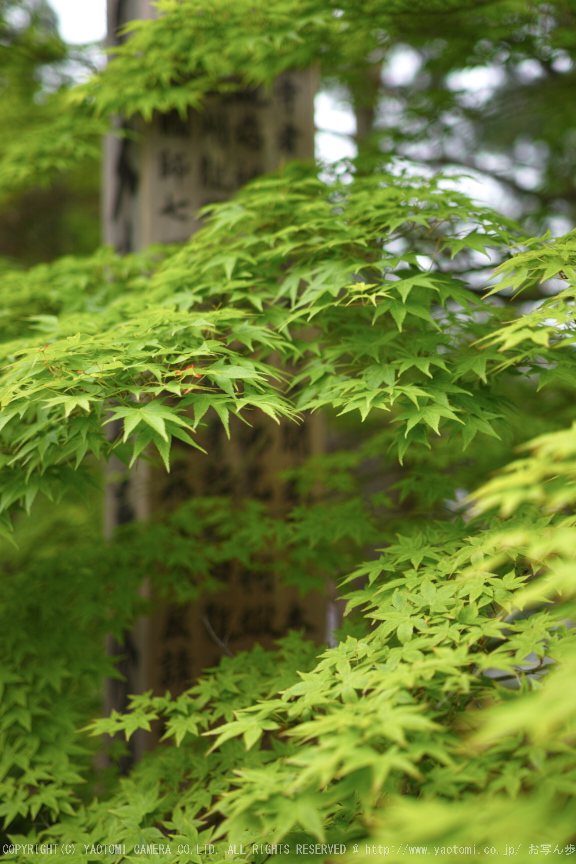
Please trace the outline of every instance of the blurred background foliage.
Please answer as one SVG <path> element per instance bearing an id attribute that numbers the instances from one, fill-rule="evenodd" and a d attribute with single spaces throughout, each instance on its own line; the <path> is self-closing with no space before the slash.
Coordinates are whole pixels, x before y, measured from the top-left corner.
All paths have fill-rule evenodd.
<path id="1" fill-rule="evenodd" d="M 45 0 L 1 0 L 0 9 L 0 157 L 12 143 L 53 115 L 54 108 L 49 96 L 71 86 L 82 71 L 95 71 L 91 52 L 79 46 L 67 46 L 58 35 L 56 15 Z M 34 187 L 3 195 L 0 200 L 0 259 L 25 267 L 72 254 L 90 254 L 100 243 L 100 163 L 95 160 L 90 160 L 62 173 L 48 188 Z"/>

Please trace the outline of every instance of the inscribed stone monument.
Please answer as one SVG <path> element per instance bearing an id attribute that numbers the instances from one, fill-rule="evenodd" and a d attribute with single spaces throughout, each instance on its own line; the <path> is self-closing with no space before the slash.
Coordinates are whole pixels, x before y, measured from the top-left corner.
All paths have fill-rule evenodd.
<path id="1" fill-rule="evenodd" d="M 124 137 L 110 136 L 105 143 L 103 207 L 103 241 L 125 255 L 155 243 L 185 242 L 201 225 L 198 208 L 227 199 L 247 181 L 292 159 L 312 159 L 314 152 L 313 104 L 316 87 L 315 70 L 285 71 L 267 92 L 263 87 L 207 99 L 203 111 L 189 110 L 183 119 L 178 113 L 155 114 L 150 123 L 117 120 L 134 133 Z M 124 654 L 125 683 L 112 682 L 107 694 L 108 708 L 122 709 L 128 693 L 152 688 L 158 695 L 170 690 L 174 696 L 188 687 L 203 668 L 216 664 L 223 654 L 251 648 L 257 642 L 268 648 L 289 629 L 302 629 L 319 644 L 326 636 L 326 598 L 320 594 L 300 598 L 296 590 L 281 587 L 271 573 L 256 573 L 234 562 L 222 576 L 227 590 L 206 596 L 185 607 L 166 603 L 139 625 L 123 646 L 112 646 L 113 651 Z M 276 482 L 276 472 L 299 464 L 307 457 L 322 450 L 322 428 L 319 419 L 298 426 L 284 423 L 278 425 L 264 415 L 248 427 L 238 420 L 232 423 L 229 443 L 218 420 L 209 414 L 201 440 L 209 455 L 176 449 L 171 474 L 143 467 L 108 484 L 106 504 L 107 535 L 119 522 L 145 518 L 156 509 L 170 510 L 187 497 L 210 494 L 228 495 L 237 502 L 247 495 L 267 503 L 273 515 L 285 514 L 293 503 L 287 486 Z M 118 28 L 131 19 L 152 18 L 155 12 L 146 0 L 108 0 L 109 46 L 119 44 Z M 136 757 L 143 742 L 136 745 Z"/>

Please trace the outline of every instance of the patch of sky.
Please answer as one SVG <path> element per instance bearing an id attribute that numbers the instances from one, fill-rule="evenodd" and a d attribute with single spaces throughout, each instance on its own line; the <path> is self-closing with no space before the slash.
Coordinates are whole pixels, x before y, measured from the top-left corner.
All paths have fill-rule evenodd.
<path id="1" fill-rule="evenodd" d="M 382 80 L 385 85 L 390 88 L 407 86 L 413 83 L 422 65 L 422 58 L 419 53 L 410 46 L 406 45 L 395 45 L 387 54 L 386 61 L 383 65 L 382 72 Z"/>
<path id="2" fill-rule="evenodd" d="M 316 130 L 315 145 L 316 157 L 319 161 L 330 163 L 343 159 L 354 158 L 357 154 L 357 147 L 354 138 L 356 131 L 356 121 L 354 113 L 349 103 L 327 91 L 322 91 L 315 97 L 315 122 Z"/>
<path id="3" fill-rule="evenodd" d="M 562 50 L 556 51 L 556 53 L 551 65 L 554 70 L 559 73 L 565 73 L 571 71 L 574 65 L 572 60 L 566 51 Z"/>
<path id="4" fill-rule="evenodd" d="M 463 107 L 476 108 L 480 107 L 493 95 L 494 91 L 503 85 L 506 80 L 506 74 L 502 68 L 494 65 L 486 66 L 469 67 L 447 75 L 446 83 L 449 90 L 460 94 L 460 101 Z"/>
<path id="5" fill-rule="evenodd" d="M 83 44 L 102 41 L 106 38 L 106 0 L 54 0 L 50 0 L 50 4 L 55 12 L 58 19 L 58 29 L 63 40 L 71 44 Z"/>

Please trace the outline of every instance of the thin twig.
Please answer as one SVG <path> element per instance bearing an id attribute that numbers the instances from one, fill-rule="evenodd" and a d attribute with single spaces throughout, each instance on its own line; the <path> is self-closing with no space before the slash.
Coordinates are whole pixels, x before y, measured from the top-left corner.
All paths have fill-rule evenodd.
<path id="1" fill-rule="evenodd" d="M 235 656 L 234 652 L 232 651 L 224 641 L 219 638 L 213 629 L 207 616 L 208 615 L 204 615 L 202 619 L 208 633 L 212 639 L 221 649 L 228 657 L 234 658 Z"/>

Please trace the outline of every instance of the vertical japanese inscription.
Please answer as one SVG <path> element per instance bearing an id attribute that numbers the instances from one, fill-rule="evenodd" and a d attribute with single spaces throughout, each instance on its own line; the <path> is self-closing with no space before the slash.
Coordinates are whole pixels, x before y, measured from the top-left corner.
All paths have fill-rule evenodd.
<path id="1" fill-rule="evenodd" d="M 184 607 L 172 604 L 165 609 L 163 627 L 161 634 L 161 649 L 159 657 L 159 681 L 162 689 L 168 689 L 173 693 L 180 693 L 190 685 L 192 680 L 192 659 L 190 651 L 190 645 L 191 633 L 188 621 L 188 610 Z"/>
<path id="2" fill-rule="evenodd" d="M 278 134 L 278 149 L 289 158 L 295 158 L 298 148 L 298 140 L 302 133 L 298 126 L 296 110 L 296 105 L 299 89 L 294 74 L 286 73 L 276 81 L 276 93 L 283 110 L 283 117 Z"/>
<path id="3" fill-rule="evenodd" d="M 254 555 L 250 562 L 226 560 L 215 566 L 211 573 L 222 584 L 223 590 L 202 594 L 197 601 L 175 613 L 176 607 L 169 606 L 154 616 L 155 635 L 152 641 L 162 646 L 155 664 L 155 678 L 149 684 L 159 696 L 168 688 L 174 696 L 186 689 L 184 662 L 189 663 L 188 678 L 196 678 L 205 667 L 214 665 L 225 655 L 231 656 L 258 643 L 267 649 L 291 629 L 303 631 L 306 637 L 321 643 L 325 637 L 325 597 L 313 593 L 301 598 L 296 588 L 281 587 L 276 574 L 278 564 L 273 553 L 263 551 Z M 234 417 L 230 418 L 231 441 L 224 436 L 221 422 L 214 411 L 205 414 L 205 426 L 198 436 L 198 443 L 208 451 L 208 456 L 175 447 L 173 473 L 167 478 L 159 471 L 153 474 L 153 499 L 157 508 L 172 510 L 186 500 L 207 495 L 226 495 L 240 507 L 245 497 L 265 503 L 268 512 L 276 516 L 284 515 L 298 502 L 290 485 L 279 481 L 275 473 L 299 464 L 318 450 L 318 436 L 313 422 L 294 427 L 275 424 L 270 418 L 253 417 L 249 426 Z M 179 653 L 183 647 L 188 647 L 188 655 Z"/>
<path id="4" fill-rule="evenodd" d="M 190 110 L 183 114 L 176 111 L 154 115 L 149 125 L 138 119 L 118 124 L 121 137 L 109 140 L 106 145 L 104 240 L 126 254 L 153 243 L 184 242 L 202 225 L 197 213 L 203 206 L 228 199 L 239 188 L 261 174 L 275 170 L 289 158 L 309 158 L 313 153 L 313 76 L 310 70 L 303 72 L 285 72 L 276 80 L 272 94 L 262 87 L 221 97 L 208 97 L 202 112 Z M 137 11 L 137 0 L 126 0 L 123 10 Z"/>

